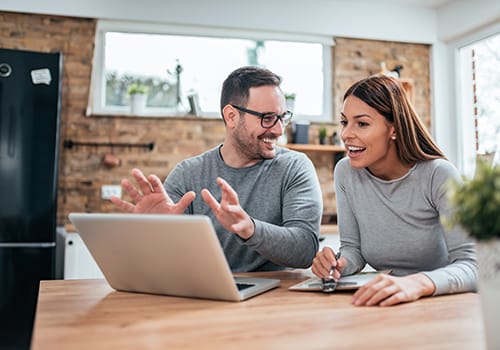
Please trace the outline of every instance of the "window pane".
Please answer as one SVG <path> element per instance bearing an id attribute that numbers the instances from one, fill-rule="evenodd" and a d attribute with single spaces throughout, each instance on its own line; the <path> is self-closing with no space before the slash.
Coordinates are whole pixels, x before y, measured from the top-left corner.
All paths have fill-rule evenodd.
<path id="1" fill-rule="evenodd" d="M 261 63 L 268 68 L 283 77 L 282 88 L 284 92 L 296 94 L 294 109 L 295 114 L 299 114 L 319 115 L 323 114 L 323 79 L 322 44 L 301 43 L 268 41 L 267 40 Z"/>
<path id="2" fill-rule="evenodd" d="M 268 68 L 283 77 L 282 87 L 285 92 L 296 93 L 295 115 L 323 115 L 323 44 L 276 41 L 259 41 L 244 39 L 220 38 L 154 34 L 107 32 L 105 35 L 103 85 L 105 86 L 103 99 L 105 109 L 126 110 L 129 103 L 127 88 L 132 82 L 145 84 L 148 88 L 146 113 L 165 115 L 175 113 L 185 114 L 190 111 L 187 96 L 194 93 L 198 95 L 202 114 L 209 116 L 219 115 L 220 88 L 223 81 L 230 72 L 239 67 L 247 65 L 258 65 Z"/>
<path id="3" fill-rule="evenodd" d="M 499 34 L 472 45 L 475 55 L 476 86 L 478 129 L 478 154 L 484 154 L 494 153 L 497 149 L 500 138 L 500 34 Z"/>
<path id="4" fill-rule="evenodd" d="M 500 71 L 498 67 L 500 67 L 500 33 L 485 39 L 477 41 L 470 45 L 460 48 L 460 86 L 459 111 L 462 115 L 461 122 L 462 140 L 463 144 L 462 153 L 463 173 L 468 176 L 473 176 L 477 157 L 491 161 L 496 152 L 500 152 L 499 142 L 500 136 Z"/>

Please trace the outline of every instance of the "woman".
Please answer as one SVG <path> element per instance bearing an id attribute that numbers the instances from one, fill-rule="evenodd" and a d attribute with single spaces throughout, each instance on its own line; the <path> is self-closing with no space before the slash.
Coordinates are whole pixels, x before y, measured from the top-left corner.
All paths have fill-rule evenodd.
<path id="1" fill-rule="evenodd" d="M 460 180 L 459 172 L 445 157 L 435 143 L 412 107 L 401 85 L 396 79 L 381 74 L 358 81 L 345 92 L 341 120 L 341 135 L 348 155 L 336 165 L 334 176 L 336 189 L 341 258 L 336 260 L 334 251 L 327 247 L 317 254 L 313 263 L 312 270 L 318 277 L 327 278 L 333 268 L 333 278 L 360 272 L 367 264 L 378 270 L 390 269 L 393 273 L 379 275 L 355 292 L 351 301 L 355 305 L 375 305 L 386 306 L 416 300 L 424 296 L 471 291 L 476 291 L 477 271 L 473 243 L 466 238 L 466 233 L 457 227 L 449 229 L 441 224 L 441 218 L 449 215 L 450 208 L 447 201 L 446 183 L 449 179 Z"/>

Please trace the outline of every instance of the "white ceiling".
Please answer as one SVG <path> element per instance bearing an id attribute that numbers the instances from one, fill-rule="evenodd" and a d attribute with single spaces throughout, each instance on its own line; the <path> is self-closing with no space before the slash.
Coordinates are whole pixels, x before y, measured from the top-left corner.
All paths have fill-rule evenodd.
<path id="1" fill-rule="evenodd" d="M 460 0 L 374 0 L 380 3 L 408 6 L 413 6 L 434 9 L 438 9 L 442 7 L 451 3 L 459 1 Z"/>
<path id="2" fill-rule="evenodd" d="M 436 9 L 446 5 L 453 2 L 456 2 L 456 0 L 402 0 L 402 2 L 404 2 L 424 7 L 427 7 Z"/>

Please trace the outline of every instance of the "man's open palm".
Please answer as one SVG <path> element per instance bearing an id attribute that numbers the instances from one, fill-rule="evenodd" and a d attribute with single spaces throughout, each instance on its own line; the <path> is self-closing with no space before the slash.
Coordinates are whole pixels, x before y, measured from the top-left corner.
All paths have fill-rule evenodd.
<path id="1" fill-rule="evenodd" d="M 188 192 L 175 204 L 167 194 L 160 179 L 155 175 L 150 175 L 147 177 L 138 169 L 133 169 L 132 174 L 137 184 L 136 188 L 128 179 L 123 179 L 121 183 L 122 187 L 129 195 L 132 199 L 132 202 L 128 202 L 116 197 L 111 197 L 111 202 L 129 213 L 168 214 L 183 214 L 185 210 L 194 199 L 196 195 L 193 191 Z"/>

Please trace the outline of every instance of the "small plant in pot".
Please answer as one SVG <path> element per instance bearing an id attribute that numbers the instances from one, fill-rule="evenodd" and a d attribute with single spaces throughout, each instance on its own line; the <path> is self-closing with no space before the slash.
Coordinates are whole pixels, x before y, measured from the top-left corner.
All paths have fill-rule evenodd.
<path id="1" fill-rule="evenodd" d="M 136 83 L 132 83 L 128 88 L 128 94 L 132 95 L 137 94 L 141 94 L 146 95 L 148 91 L 148 90 L 147 86 L 140 84 Z"/>
<path id="2" fill-rule="evenodd" d="M 319 129 L 319 143 L 322 144 L 326 144 L 327 142 L 327 129 L 323 124 Z"/>
<path id="3" fill-rule="evenodd" d="M 138 83 L 134 83 L 129 86 L 127 91 L 130 96 L 130 105 L 132 114 L 141 114 L 144 110 L 146 105 L 146 101 L 148 89 L 147 86 Z"/>
<path id="4" fill-rule="evenodd" d="M 464 228 L 470 236 L 480 243 L 481 242 L 500 239 L 500 166 L 491 166 L 483 162 L 478 162 L 475 176 L 470 179 L 466 179 L 461 183 L 451 183 L 451 203 L 454 209 L 454 213 L 451 219 L 451 224 L 458 224 Z"/>
<path id="5" fill-rule="evenodd" d="M 471 179 L 465 180 L 461 184 L 451 183 L 451 203 L 454 210 L 452 217 L 447 224 L 459 224 L 476 242 L 479 277 L 479 290 L 482 306 L 488 349 L 500 349 L 500 334 L 497 328 L 500 323 L 500 303 L 498 303 L 498 297 L 500 290 L 500 166 L 491 166 L 483 162 L 478 162 L 475 176 Z"/>
<path id="6" fill-rule="evenodd" d="M 295 103 L 296 95 L 295 93 L 284 93 L 287 109 L 293 112 Z"/>

